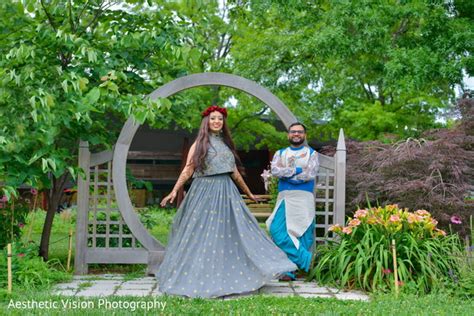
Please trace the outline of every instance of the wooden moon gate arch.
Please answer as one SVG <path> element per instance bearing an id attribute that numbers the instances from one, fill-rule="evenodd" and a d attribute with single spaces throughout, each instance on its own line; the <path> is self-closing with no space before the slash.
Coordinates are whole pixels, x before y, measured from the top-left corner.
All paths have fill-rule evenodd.
<path id="1" fill-rule="evenodd" d="M 75 274 L 85 274 L 89 263 L 148 263 L 148 273 L 163 260 L 165 247 L 149 233 L 139 219 L 134 209 L 128 192 L 126 180 L 126 165 L 128 152 L 134 136 L 140 125 L 133 118 L 129 118 L 124 125 L 113 150 L 96 154 L 89 153 L 87 142 L 81 142 L 79 156 L 79 166 L 85 170 L 90 170 L 90 174 L 86 172 L 86 179 L 78 179 L 78 206 L 75 269 Z M 154 100 L 158 98 L 167 98 L 181 91 L 200 86 L 224 86 L 234 88 L 250 94 L 268 105 L 278 116 L 286 127 L 297 121 L 295 117 L 282 102 L 267 89 L 250 80 L 234 75 L 222 73 L 200 73 L 179 78 L 152 92 L 148 97 Z M 324 224 L 318 224 L 326 232 L 331 223 L 344 223 L 345 175 L 345 146 L 341 129 L 338 145 L 339 158 L 320 155 L 321 170 L 318 176 L 325 182 L 325 186 L 319 186 L 324 190 L 324 195 L 319 201 L 326 203 L 318 213 L 318 197 L 316 195 L 317 215 L 325 217 Z M 102 217 L 105 221 L 97 221 L 97 211 L 102 209 L 98 207 L 97 197 L 104 196 L 97 193 L 101 182 L 106 186 L 107 205 L 108 209 Z M 137 248 L 109 247 L 109 236 L 116 236 L 121 242 L 125 237 L 133 239 L 133 245 L 138 244 Z M 114 225 L 120 225 L 120 235 L 109 234 L 111 230 L 107 226 L 107 221 L 112 221 L 109 214 L 114 210 L 118 210 L 121 216 L 120 220 L 113 218 Z M 94 207 L 90 208 L 92 177 L 94 186 L 92 197 L 96 197 Z M 112 209 L 110 195 L 114 195 L 118 208 Z M 97 247 L 97 238 L 104 238 L 105 247 Z M 100 182 L 100 172 L 106 173 L 108 181 Z M 106 225 L 101 231 L 106 234 L 97 234 L 97 225 Z M 122 235 L 125 223 L 129 234 Z M 99 169 L 98 165 L 107 163 L 106 169 Z M 93 212 L 92 220 L 89 212 Z M 340 142 L 342 136 L 342 146 Z"/>

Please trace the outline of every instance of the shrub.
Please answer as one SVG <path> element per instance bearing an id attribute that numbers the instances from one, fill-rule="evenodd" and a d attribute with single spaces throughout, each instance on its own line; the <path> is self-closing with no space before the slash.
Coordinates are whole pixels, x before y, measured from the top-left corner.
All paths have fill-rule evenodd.
<path id="1" fill-rule="evenodd" d="M 472 257 L 468 257 L 467 260 L 463 261 L 460 267 L 460 274 L 458 279 L 455 279 L 454 289 L 454 293 L 460 296 L 470 298 L 474 298 L 474 262 L 472 261 Z"/>
<path id="2" fill-rule="evenodd" d="M 434 216 L 440 221 L 440 226 L 445 228 L 454 223 L 453 230 L 464 236 L 468 234 L 469 230 L 468 218 L 472 213 L 473 204 L 469 196 L 474 190 L 473 182 L 474 174 L 474 125 L 473 121 L 474 113 L 474 99 L 462 99 L 459 103 L 459 109 L 463 119 L 451 128 L 438 129 L 429 131 L 423 134 L 422 138 L 402 140 L 393 144 L 385 144 L 378 141 L 361 142 L 347 141 L 347 152 L 346 209 L 352 209 L 356 206 L 364 205 L 368 199 L 373 204 L 383 205 L 396 203 L 402 207 L 410 207 L 416 209 L 429 209 Z M 322 152 L 331 155 L 335 149 L 327 147 Z M 456 223 L 452 222 L 453 216 L 459 219 Z"/>
<path id="3" fill-rule="evenodd" d="M 12 194 L 8 200 L 6 196 L 0 197 L 0 223 L 3 223 L 0 226 L 0 249 L 6 246 L 6 244 L 18 239 L 21 235 L 25 222 L 31 207 L 31 200 L 33 197 L 30 192 L 26 192 L 16 200 Z M 35 189 L 35 194 L 37 194 Z"/>
<path id="4" fill-rule="evenodd" d="M 19 242 L 12 243 L 12 268 L 13 284 L 14 288 L 29 289 L 44 289 L 59 281 L 71 279 L 71 277 L 65 270 L 60 263 L 59 260 L 51 260 L 46 262 L 40 257 L 38 257 L 38 246 L 34 244 L 30 244 L 26 245 Z M 0 254 L 1 255 L 0 260 L 0 288 L 6 289 L 7 285 L 7 251 L 5 247 Z"/>
<path id="5" fill-rule="evenodd" d="M 437 221 L 425 210 L 410 212 L 406 209 L 401 209 L 396 205 L 366 209 L 360 209 L 355 213 L 354 218 L 349 218 L 348 225 L 344 227 L 335 224 L 329 229 L 338 235 L 337 240 L 332 241 L 318 250 L 316 267 L 310 272 L 310 278 L 316 278 L 318 282 L 335 284 L 341 287 L 357 287 L 365 290 L 374 291 L 378 290 L 387 291 L 391 289 L 394 284 L 393 263 L 391 244 L 393 238 L 396 243 L 398 274 L 400 284 L 409 289 L 421 293 L 427 293 L 453 276 L 459 276 L 459 260 L 457 256 L 462 253 L 462 245 L 457 235 L 447 235 L 444 231 L 437 228 Z"/>
<path id="6" fill-rule="evenodd" d="M 138 212 L 141 221 L 146 228 L 150 229 L 156 226 L 156 225 L 160 225 L 166 227 L 171 227 L 174 217 L 176 213 L 176 209 L 172 208 L 162 208 L 158 206 L 149 206 L 144 208 Z"/>

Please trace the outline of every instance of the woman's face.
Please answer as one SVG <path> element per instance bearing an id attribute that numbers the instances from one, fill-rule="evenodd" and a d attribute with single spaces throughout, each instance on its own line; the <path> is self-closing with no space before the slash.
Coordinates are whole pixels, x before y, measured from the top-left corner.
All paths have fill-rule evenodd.
<path id="1" fill-rule="evenodd" d="M 211 112 L 209 116 L 209 128 L 211 132 L 216 133 L 220 132 L 222 130 L 224 122 L 224 119 L 223 114 L 217 111 L 213 111 L 215 112 Z"/>

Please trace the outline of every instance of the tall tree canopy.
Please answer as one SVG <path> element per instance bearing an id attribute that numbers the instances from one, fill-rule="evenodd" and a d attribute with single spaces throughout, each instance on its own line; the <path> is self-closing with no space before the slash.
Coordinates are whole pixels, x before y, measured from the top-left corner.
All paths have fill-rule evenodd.
<path id="1" fill-rule="evenodd" d="M 146 1 L 129 1 L 133 6 L 124 1 L 119 6 L 115 1 L 95 0 L 76 0 L 72 1 L 52 0 L 30 1 L 1 1 L 0 6 L 0 107 L 0 179 L 4 184 L 4 193 L 9 194 L 8 188 L 15 188 L 25 183 L 42 188 L 49 188 L 49 207 L 41 245 L 41 254 L 46 258 L 52 220 L 66 181 L 70 175 L 76 176 L 77 152 L 79 139 L 90 141 L 92 145 L 105 146 L 113 144 L 124 121 L 132 115 L 140 122 L 147 120 L 159 123 L 160 111 L 169 107 L 169 101 L 152 103 L 142 97 L 162 82 L 166 82 L 190 71 L 199 60 L 200 52 L 193 49 L 194 31 L 190 22 L 168 10 L 148 6 Z"/>
<path id="2" fill-rule="evenodd" d="M 443 1 L 250 1 L 237 1 L 232 13 L 237 25 L 233 39 L 229 69 L 260 82 L 279 94 L 297 115 L 310 125 L 317 120 L 325 119 L 329 123 L 319 129 L 334 131 L 343 126 L 349 136 L 364 140 L 382 138 L 391 133 L 398 138 L 418 135 L 425 130 L 438 125 L 436 121 L 453 103 L 455 85 L 462 85 L 463 70 L 472 75 L 474 71 L 472 54 L 473 50 L 474 25 L 472 15 L 467 13 L 473 6 L 464 1 L 455 1 L 448 4 Z"/>

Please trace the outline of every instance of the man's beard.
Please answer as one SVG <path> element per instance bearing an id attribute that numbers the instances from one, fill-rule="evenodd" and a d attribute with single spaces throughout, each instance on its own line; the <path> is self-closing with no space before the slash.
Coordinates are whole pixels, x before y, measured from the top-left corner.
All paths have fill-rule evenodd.
<path id="1" fill-rule="evenodd" d="M 303 144 L 305 140 L 303 139 L 305 138 L 300 138 L 300 140 L 299 141 L 295 141 L 292 139 L 289 140 L 290 144 L 293 145 L 298 146 Z"/>

